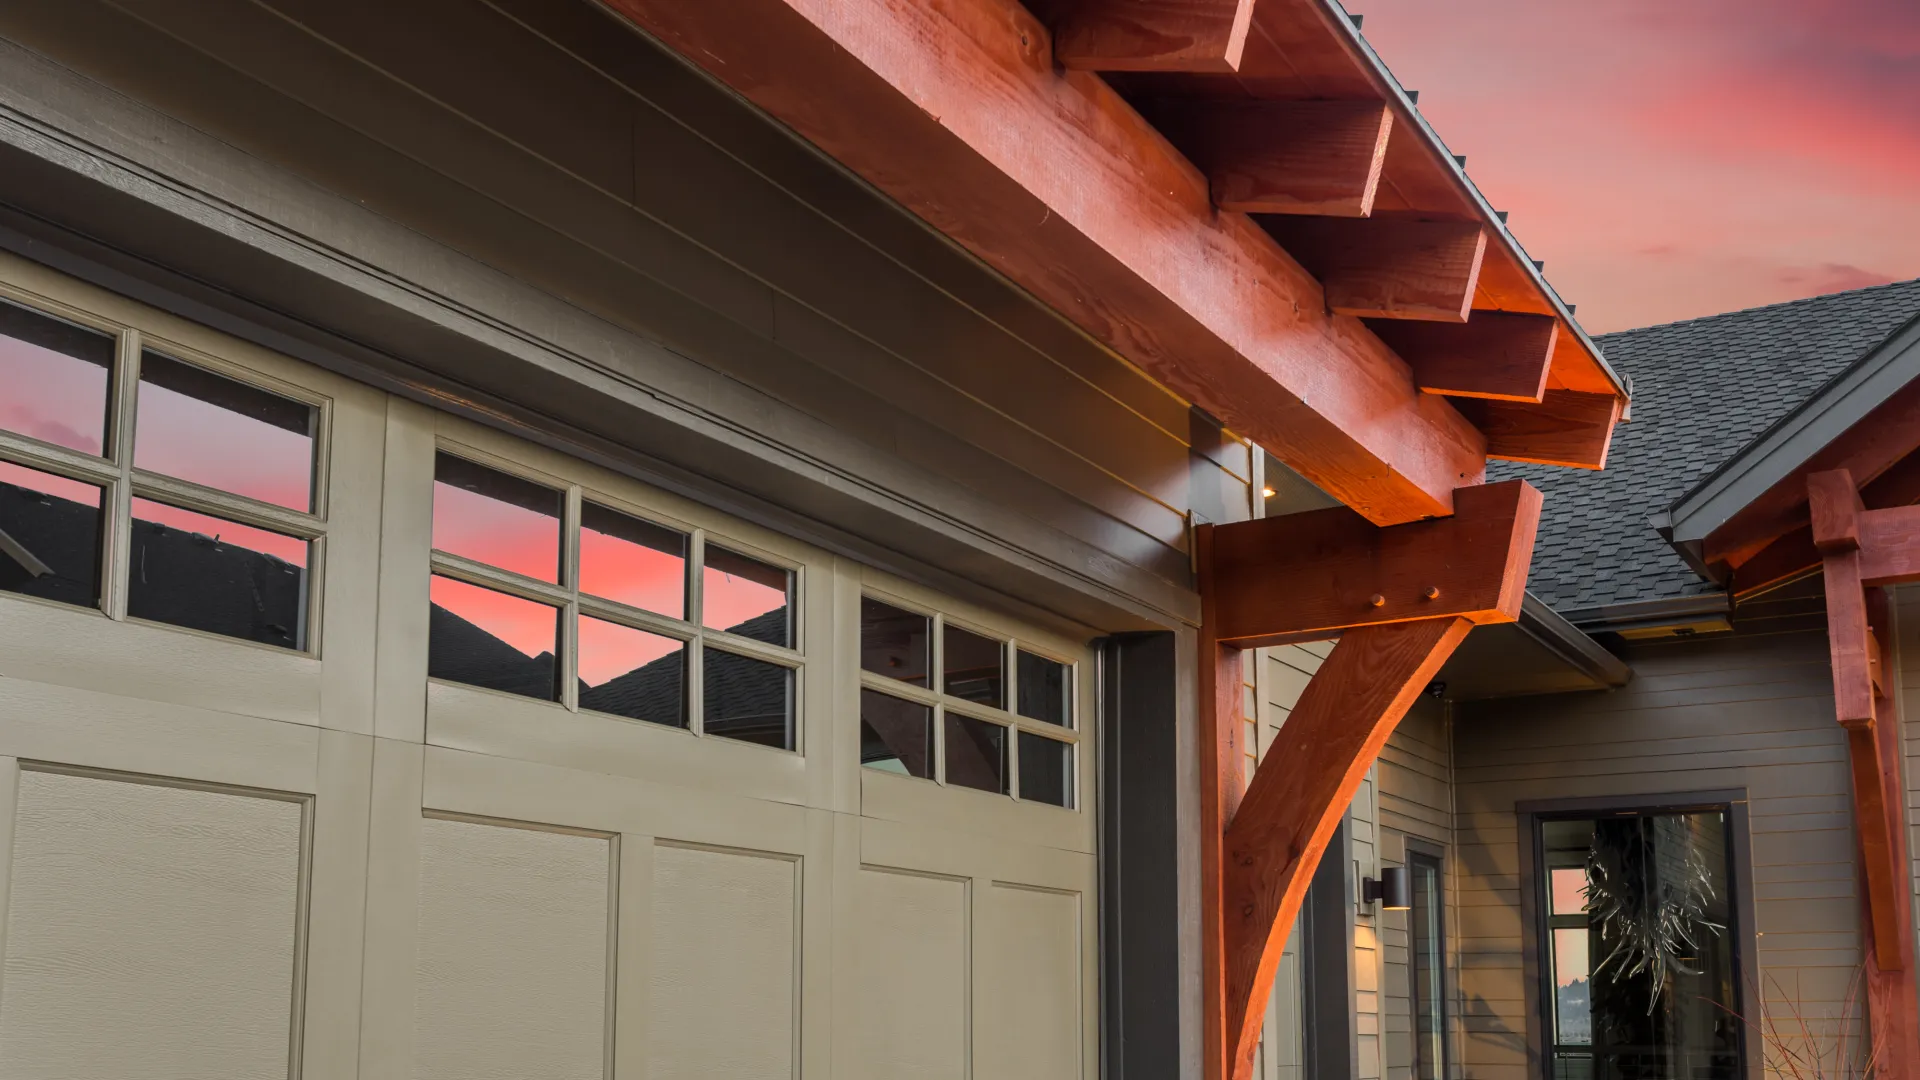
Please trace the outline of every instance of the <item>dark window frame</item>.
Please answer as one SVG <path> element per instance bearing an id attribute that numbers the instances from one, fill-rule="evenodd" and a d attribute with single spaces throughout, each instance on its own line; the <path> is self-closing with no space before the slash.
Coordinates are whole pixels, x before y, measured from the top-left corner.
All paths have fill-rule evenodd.
<path id="1" fill-rule="evenodd" d="M 1439 939 L 1440 986 L 1437 1004 L 1441 1057 L 1433 1076 L 1445 1080 L 1452 1075 L 1455 1051 L 1451 1028 L 1455 1012 L 1451 1006 L 1455 988 L 1452 945 L 1448 933 L 1447 872 L 1449 867 L 1446 848 L 1441 844 L 1414 836 L 1405 836 L 1405 865 L 1411 875 L 1416 860 L 1431 864 L 1438 879 L 1438 909 L 1435 920 Z M 1410 1021 L 1414 1055 L 1411 1064 L 1413 1080 L 1421 1079 L 1420 1063 L 1422 1042 L 1418 1026 L 1421 999 L 1414 961 L 1416 940 L 1415 908 L 1408 911 L 1408 965 Z"/>
<path id="2" fill-rule="evenodd" d="M 1515 802 L 1519 864 L 1523 977 L 1528 990 L 1525 996 L 1528 1073 L 1537 1080 L 1553 1080 L 1547 1034 L 1550 1012 L 1542 974 L 1548 922 L 1541 872 L 1545 861 L 1541 822 L 1556 819 L 1661 813 L 1719 811 L 1727 814 L 1729 875 L 1735 893 L 1730 906 L 1736 924 L 1730 930 L 1737 1009 L 1742 1017 L 1759 1018 L 1761 1006 L 1751 976 L 1757 969 L 1757 941 L 1748 793 L 1745 788 L 1733 788 L 1520 801 Z M 1765 1080 L 1757 1041 L 1740 1024 L 1740 1057 L 1745 1080 Z"/>

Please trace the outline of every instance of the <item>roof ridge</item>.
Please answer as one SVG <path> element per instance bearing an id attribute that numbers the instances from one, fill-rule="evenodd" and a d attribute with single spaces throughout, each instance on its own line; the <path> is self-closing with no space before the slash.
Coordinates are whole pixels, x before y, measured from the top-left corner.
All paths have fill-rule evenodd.
<path id="1" fill-rule="evenodd" d="M 1789 308 L 1842 297 L 1904 287 L 1920 286 L 1920 278 L 1912 278 L 1820 294 L 1770 304 L 1758 305 L 1734 310 L 1610 332 L 1594 336 L 1597 342 L 1639 333 L 1724 319 L 1761 312 Z"/>

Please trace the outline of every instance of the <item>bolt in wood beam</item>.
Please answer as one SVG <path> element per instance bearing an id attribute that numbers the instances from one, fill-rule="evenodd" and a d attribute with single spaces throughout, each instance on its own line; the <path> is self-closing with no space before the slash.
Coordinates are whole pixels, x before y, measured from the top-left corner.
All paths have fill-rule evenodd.
<path id="1" fill-rule="evenodd" d="M 1322 281 L 1328 308 L 1335 314 L 1384 319 L 1408 319 L 1463 323 L 1468 320 L 1487 244 L 1487 234 L 1477 222 L 1411 220 L 1403 217 L 1376 217 L 1363 220 L 1328 218 L 1274 219 L 1268 225 L 1285 248 Z"/>
<path id="2" fill-rule="evenodd" d="M 1393 125 L 1393 112 L 1383 102 L 1362 100 L 1268 101 L 1182 100 L 1147 105 L 1150 117 L 1179 144 L 1208 176 L 1212 199 L 1220 209 L 1257 213 L 1357 218 L 1371 215 Z"/>
<path id="3" fill-rule="evenodd" d="M 1069 70 L 1222 73 L 1238 71 L 1253 13 L 1254 0 L 1078 0 L 1054 26 L 1054 59 Z"/>
<path id="4" fill-rule="evenodd" d="M 1555 316 L 1493 311 L 1473 311 L 1465 324 L 1379 320 L 1370 324 L 1375 333 L 1407 362 L 1421 391 L 1433 394 L 1539 404 L 1544 398 L 1553 351 L 1559 337 L 1559 321 Z"/>

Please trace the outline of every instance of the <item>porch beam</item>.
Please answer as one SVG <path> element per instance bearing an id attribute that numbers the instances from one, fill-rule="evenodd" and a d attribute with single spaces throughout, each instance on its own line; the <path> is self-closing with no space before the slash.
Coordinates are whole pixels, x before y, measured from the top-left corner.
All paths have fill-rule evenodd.
<path id="1" fill-rule="evenodd" d="M 1201 592 L 1201 879 L 1206 1077 L 1210 1080 L 1249 1080 L 1273 974 L 1320 857 L 1360 783 L 1400 719 L 1474 624 L 1517 619 L 1541 505 L 1540 493 L 1520 480 L 1455 492 L 1456 517 L 1377 529 L 1343 508 L 1201 528 L 1195 535 Z M 1269 756 L 1243 790 L 1241 650 L 1245 647 L 1338 635 L 1338 642 L 1304 691 Z"/>
<path id="2" fill-rule="evenodd" d="M 1555 316 L 1493 311 L 1473 311 L 1465 324 L 1380 320 L 1370 325 L 1376 334 L 1410 364 L 1417 384 L 1424 393 L 1539 404 L 1545 396 L 1552 355 L 1559 336 L 1559 321 Z"/>
<path id="3" fill-rule="evenodd" d="M 1148 105 L 1149 116 L 1175 139 L 1207 175 L 1214 204 L 1222 209 L 1250 213 L 1359 218 L 1371 215 L 1393 127 L 1393 111 L 1383 102 L 1375 100 L 1181 100 Z"/>
<path id="4" fill-rule="evenodd" d="M 1453 490 L 1484 476 L 1486 440 L 1447 400 L 1418 392 L 1406 365 L 1359 322 L 1330 314 L 1322 285 L 1250 217 L 1214 208 L 1207 178 L 1098 75 L 1055 67 L 1050 32 L 1017 0 L 731 0 L 723 4 L 660 0 L 608 0 L 608 6 L 762 109 L 1171 390 L 1203 408 L 1378 525 L 1451 514 Z M 1448 301 L 1464 279 L 1455 271 Z"/>
<path id="5" fill-rule="evenodd" d="M 1055 59 L 1067 69 L 1102 72 L 1144 71 L 1154 72 L 1231 73 L 1239 69 L 1253 13 L 1254 0 L 1078 0 L 1055 26 Z"/>

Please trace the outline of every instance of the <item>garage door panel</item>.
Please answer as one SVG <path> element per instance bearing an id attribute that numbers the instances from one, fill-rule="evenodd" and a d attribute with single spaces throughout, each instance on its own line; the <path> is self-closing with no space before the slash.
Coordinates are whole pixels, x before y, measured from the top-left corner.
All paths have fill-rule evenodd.
<path id="1" fill-rule="evenodd" d="M 982 890 L 978 958 L 980 981 L 976 1002 L 980 1020 L 975 1037 L 976 1075 L 1006 1080 L 1077 1080 L 1082 1074 L 1083 973 L 1081 895 L 996 882 Z"/>
<path id="2" fill-rule="evenodd" d="M 0 992 L 0 1073 L 62 1079 L 216 1076 L 243 1079 L 288 1076 L 300 942 L 298 924 L 305 860 L 306 801 L 242 791 L 170 786 L 112 774 L 84 775 L 26 769 L 20 773 L 11 858 L 4 992 Z"/>
<path id="3" fill-rule="evenodd" d="M 610 838 L 520 827 L 499 823 L 429 817 L 421 823 L 414 1074 L 422 1080 L 503 1080 L 531 1076 L 562 1080 L 597 1080 L 604 1075 L 608 1044 L 608 980 L 614 843 Z"/>
<path id="4" fill-rule="evenodd" d="M 721 1075 L 734 1080 L 771 1080 L 794 1077 L 798 1027 L 799 861 L 779 854 L 659 843 L 652 852 L 648 994 L 648 1080 L 700 1080 Z"/>
<path id="5" fill-rule="evenodd" d="M 971 971 L 969 881 L 869 866 L 858 871 L 850 931 L 854 938 L 850 1030 L 853 1034 L 857 1078 L 876 1080 L 965 1080 L 969 1053 Z"/>

